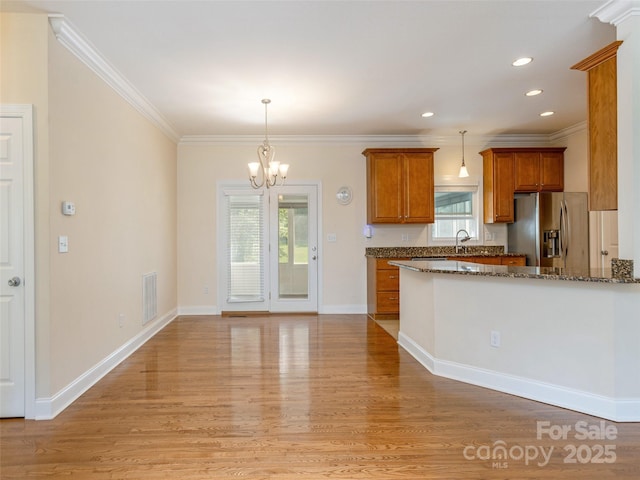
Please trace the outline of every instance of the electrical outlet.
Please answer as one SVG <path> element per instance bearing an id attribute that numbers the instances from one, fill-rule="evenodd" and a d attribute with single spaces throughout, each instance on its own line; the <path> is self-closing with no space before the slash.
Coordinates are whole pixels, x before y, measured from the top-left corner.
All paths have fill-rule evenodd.
<path id="1" fill-rule="evenodd" d="M 401 241 L 409 241 L 409 234 L 401 234 Z"/>
<path id="2" fill-rule="evenodd" d="M 490 340 L 490 342 L 491 346 L 496 347 L 500 347 L 501 341 L 501 336 L 499 331 L 491 331 Z"/>
<path id="3" fill-rule="evenodd" d="M 124 326 L 125 318 L 125 314 L 122 314 L 122 313 L 118 315 L 118 320 L 119 328 L 123 328 Z"/>
<path id="4" fill-rule="evenodd" d="M 208 295 L 209 293 L 209 287 L 208 285 L 204 285 L 203 288 L 203 293 L 204 295 Z"/>

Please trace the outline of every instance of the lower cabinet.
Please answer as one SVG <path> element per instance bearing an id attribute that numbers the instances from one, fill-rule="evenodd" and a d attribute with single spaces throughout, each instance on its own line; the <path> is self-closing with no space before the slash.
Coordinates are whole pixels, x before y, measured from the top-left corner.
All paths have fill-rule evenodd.
<path id="1" fill-rule="evenodd" d="M 500 264 L 502 265 L 521 266 L 526 266 L 526 256 L 522 255 L 524 256 L 510 256 L 504 257 L 504 256 L 500 258 Z"/>
<path id="2" fill-rule="evenodd" d="M 389 261 L 398 260 L 410 260 L 407 258 L 379 258 L 367 257 L 367 312 L 370 317 L 374 319 L 399 319 L 399 300 L 400 296 L 399 287 L 399 268 L 388 264 Z"/>
<path id="3" fill-rule="evenodd" d="M 399 319 L 400 289 L 400 276 L 399 267 L 389 265 L 389 261 L 402 260 L 411 260 L 407 258 L 383 258 L 367 257 L 367 310 L 368 316 L 375 320 L 386 319 Z M 498 265 L 526 266 L 526 256 L 484 256 L 449 257 L 448 259 L 476 263 Z"/>

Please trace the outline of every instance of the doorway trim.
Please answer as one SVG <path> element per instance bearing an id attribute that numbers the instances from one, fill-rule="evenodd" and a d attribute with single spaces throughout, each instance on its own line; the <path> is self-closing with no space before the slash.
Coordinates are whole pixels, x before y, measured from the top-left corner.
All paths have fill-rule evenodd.
<path id="1" fill-rule="evenodd" d="M 34 179 L 34 145 L 33 104 L 0 104 L 0 117 L 7 118 L 18 118 L 22 120 L 23 145 L 24 158 L 23 165 L 23 175 L 24 241 L 24 283 L 25 303 L 24 307 L 25 335 L 24 353 L 25 357 L 25 419 L 32 419 L 36 418 L 35 361 L 35 225 L 34 208 L 35 202 Z"/>

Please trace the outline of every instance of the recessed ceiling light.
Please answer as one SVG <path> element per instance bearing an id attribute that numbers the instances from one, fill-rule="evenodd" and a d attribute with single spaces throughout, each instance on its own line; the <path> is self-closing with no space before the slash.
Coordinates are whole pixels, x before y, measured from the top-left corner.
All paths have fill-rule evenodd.
<path id="1" fill-rule="evenodd" d="M 525 93 L 525 95 L 530 97 L 532 96 L 536 96 L 544 92 L 540 89 L 534 89 Z"/>
<path id="2" fill-rule="evenodd" d="M 540 113 L 541 118 L 542 117 L 546 117 L 549 116 L 554 115 L 555 112 L 551 111 L 547 111 Z"/>
<path id="3" fill-rule="evenodd" d="M 523 66 L 528 64 L 534 60 L 530 57 L 523 57 L 516 60 L 512 63 L 512 65 L 517 67 L 519 66 Z"/>
<path id="4" fill-rule="evenodd" d="M 432 112 L 426 112 L 422 114 L 423 115 L 421 116 L 426 118 L 434 116 L 434 113 Z"/>

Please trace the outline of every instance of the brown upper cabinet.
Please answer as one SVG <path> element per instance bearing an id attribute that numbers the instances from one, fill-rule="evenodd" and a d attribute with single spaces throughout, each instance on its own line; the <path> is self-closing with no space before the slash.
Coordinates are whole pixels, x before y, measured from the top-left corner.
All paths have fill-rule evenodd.
<path id="1" fill-rule="evenodd" d="M 483 156 L 483 192 L 484 214 L 484 223 L 509 223 L 514 221 L 514 163 L 513 152 L 506 149 L 488 149 L 479 153 Z"/>
<path id="2" fill-rule="evenodd" d="M 616 53 L 623 41 L 616 41 L 571 67 L 573 69 L 587 72 L 589 148 L 589 198 L 590 210 L 617 210 L 617 72 Z"/>
<path id="3" fill-rule="evenodd" d="M 438 148 L 407 148 L 403 149 L 383 148 L 375 149 L 367 149 L 362 152 L 366 159 L 367 185 L 367 222 L 372 224 L 379 223 L 434 223 L 434 153 Z"/>
<path id="4" fill-rule="evenodd" d="M 514 192 L 564 191 L 564 153 L 565 147 L 537 147 L 513 148 L 490 148 L 479 153 L 483 156 L 483 183 L 484 223 L 510 223 L 514 221 L 514 212 L 513 208 Z"/>
<path id="5" fill-rule="evenodd" d="M 563 153 L 566 148 L 522 149 L 514 152 L 514 192 L 559 192 L 564 190 L 564 157 Z"/>

